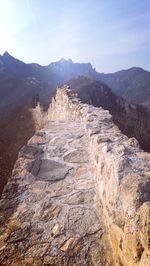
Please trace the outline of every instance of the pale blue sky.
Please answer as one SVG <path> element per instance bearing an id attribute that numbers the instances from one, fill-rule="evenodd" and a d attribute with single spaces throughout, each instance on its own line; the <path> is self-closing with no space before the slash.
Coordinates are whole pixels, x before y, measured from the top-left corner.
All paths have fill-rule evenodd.
<path id="1" fill-rule="evenodd" d="M 63 57 L 67 59 L 70 58 L 76 62 L 91 62 L 96 69 L 101 72 L 112 72 L 134 66 L 140 66 L 150 71 L 150 0 L 0 0 L 0 54 L 7 50 L 12 55 L 26 62 L 36 62 L 45 65 L 53 61 L 56 61 Z"/>

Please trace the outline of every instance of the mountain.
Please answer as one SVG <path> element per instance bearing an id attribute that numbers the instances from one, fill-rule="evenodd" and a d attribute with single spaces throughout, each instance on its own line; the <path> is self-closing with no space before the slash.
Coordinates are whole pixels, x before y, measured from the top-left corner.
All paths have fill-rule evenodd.
<path id="1" fill-rule="evenodd" d="M 109 86 L 110 86 L 113 91 L 117 94 L 121 96 L 128 101 L 132 103 L 140 104 L 146 106 L 150 108 L 150 72 L 147 71 L 141 68 L 135 67 L 126 70 L 122 70 L 114 73 L 108 74 L 100 74 L 98 75 L 98 79 L 102 80 Z"/>
<path id="2" fill-rule="evenodd" d="M 54 88 L 67 80 L 68 80 L 75 76 L 81 75 L 90 76 L 94 75 L 95 71 L 90 63 L 84 64 L 77 63 L 73 63 L 72 60 L 68 60 L 62 59 L 58 62 L 52 63 L 46 66 L 41 66 L 37 64 L 27 64 L 13 57 L 6 51 L 0 58 L 0 112 L 5 109 L 7 112 L 12 111 L 12 107 L 17 107 L 23 104 L 31 105 L 33 98 L 38 96 L 41 104 L 48 106 L 49 100 L 54 93 Z"/>
<path id="3" fill-rule="evenodd" d="M 131 69 L 117 72 L 113 74 L 105 74 L 96 72 L 90 63 L 73 63 L 71 59 L 67 60 L 63 59 L 45 66 L 33 63 L 27 64 L 13 57 L 7 51 L 2 55 L 0 55 L 0 148 L 1 152 L 0 157 L 0 184 L 4 184 L 11 175 L 11 170 L 16 160 L 17 156 L 19 150 L 33 134 L 35 130 L 35 123 L 29 108 L 36 106 L 37 102 L 46 110 L 52 97 L 55 94 L 56 86 L 68 82 L 72 88 L 77 90 L 82 100 L 88 103 L 108 109 L 112 114 L 114 120 L 122 130 L 122 131 L 130 136 L 136 136 L 145 150 L 150 150 L 149 144 L 146 139 L 148 139 L 148 131 L 150 135 L 149 122 L 149 113 L 144 107 L 131 105 L 119 96 L 114 94 L 121 95 L 127 99 L 126 93 L 130 102 L 135 102 L 148 106 L 150 93 L 149 90 L 149 72 L 141 69 Z M 4 182 L 1 181 L 4 177 Z M 130 96 L 132 92 L 132 98 Z"/>
<path id="4" fill-rule="evenodd" d="M 105 73 L 99 73 L 94 69 L 90 63 L 74 63 L 70 58 L 69 60 L 61 59 L 60 61 L 52 63 L 46 66 L 42 66 L 34 63 L 30 64 L 26 64 L 23 62 L 13 57 L 6 51 L 3 56 L 0 56 L 0 88 L 8 87 L 12 94 L 12 89 L 10 84 L 8 85 L 10 78 L 13 87 L 17 88 L 14 83 L 16 78 L 19 83 L 18 87 L 22 88 L 22 83 L 20 86 L 20 82 L 27 79 L 28 84 L 34 82 L 33 95 L 35 95 L 34 89 L 39 97 L 42 103 L 48 105 L 48 99 L 53 88 L 76 76 L 84 76 L 92 78 L 98 80 L 102 81 L 108 85 L 116 94 L 121 96 L 128 101 L 132 103 L 139 104 L 149 107 L 150 105 L 150 72 L 138 67 L 134 67 L 127 70 L 123 70 L 113 73 L 103 74 Z M 24 93 L 26 94 L 27 89 L 24 90 Z M 32 90 L 30 87 L 30 91 L 32 95 Z M 27 96 L 24 94 L 24 99 Z M 30 100 L 31 98 L 29 94 Z"/>
<path id="5" fill-rule="evenodd" d="M 82 76 L 78 76 L 78 77 L 72 79 L 67 82 L 67 83 L 70 87 L 72 89 L 76 91 L 83 102 L 99 107 L 101 106 L 102 107 L 107 110 L 112 110 L 117 107 L 116 102 L 117 98 L 118 98 L 107 85 L 103 82 L 98 81 L 91 78 L 86 77 Z"/>

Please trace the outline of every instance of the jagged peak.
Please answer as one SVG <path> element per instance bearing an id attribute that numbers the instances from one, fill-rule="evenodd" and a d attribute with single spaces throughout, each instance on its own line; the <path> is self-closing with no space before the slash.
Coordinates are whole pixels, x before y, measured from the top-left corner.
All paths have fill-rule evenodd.
<path id="1" fill-rule="evenodd" d="M 19 60 L 14 57 L 7 51 L 5 51 L 2 56 L 2 58 L 6 60 L 7 61 L 15 61 L 13 60 L 17 61 L 21 61 Z"/>
<path id="2" fill-rule="evenodd" d="M 7 52 L 9 51 L 5 51 L 3 54 L 3 57 L 13 57 Z"/>
<path id="3" fill-rule="evenodd" d="M 63 63 L 73 63 L 72 59 L 68 59 L 62 58 L 57 62 L 60 63 L 58 62 Z"/>
<path id="4" fill-rule="evenodd" d="M 91 63 L 89 62 L 85 63 L 75 62 L 70 58 L 69 59 L 61 58 L 60 60 L 50 63 L 49 65 L 64 63 L 68 64 L 69 63 L 76 65 L 77 64 L 78 65 L 82 65 L 87 66 L 93 69 L 94 69 Z"/>
<path id="5" fill-rule="evenodd" d="M 3 62 L 8 63 L 6 62 L 11 63 L 13 62 L 14 63 L 25 64 L 25 63 L 13 56 L 7 51 L 5 51 L 2 56 L 3 57 L 1 57 Z"/>

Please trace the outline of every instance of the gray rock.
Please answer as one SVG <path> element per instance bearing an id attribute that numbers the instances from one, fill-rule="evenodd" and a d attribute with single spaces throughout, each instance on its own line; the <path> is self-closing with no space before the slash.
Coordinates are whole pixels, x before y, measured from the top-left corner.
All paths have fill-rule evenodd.
<path id="1" fill-rule="evenodd" d="M 37 175 L 37 179 L 39 179 L 45 181 L 53 181 L 60 180 L 65 178 L 68 172 L 71 168 L 72 167 L 69 167 L 64 164 L 62 164 L 58 162 L 51 160 L 46 159 L 42 159 L 41 162 L 40 169 Z"/>
<path id="2" fill-rule="evenodd" d="M 25 145 L 25 147 L 24 145 L 20 151 L 19 156 L 22 157 L 30 159 L 34 159 L 35 157 L 36 156 L 42 153 L 43 152 L 42 148 L 39 147 L 34 145 Z"/>
<path id="3" fill-rule="evenodd" d="M 81 236 L 92 234 L 93 234 L 100 230 L 101 229 L 99 220 L 94 210 L 89 208 L 76 207 L 69 209 L 68 218 L 68 223 L 69 229 L 74 231 L 75 233 L 80 235 Z"/>

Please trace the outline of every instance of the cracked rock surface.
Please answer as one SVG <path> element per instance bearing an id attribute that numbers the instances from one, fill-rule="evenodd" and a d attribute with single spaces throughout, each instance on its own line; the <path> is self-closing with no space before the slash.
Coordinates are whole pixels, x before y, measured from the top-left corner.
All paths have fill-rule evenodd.
<path id="1" fill-rule="evenodd" d="M 94 171 L 89 159 L 87 139 L 85 132 L 85 124 L 82 122 L 72 122 L 68 123 L 62 122 L 49 122 L 45 128 L 30 139 L 27 146 L 22 148 L 13 172 L 13 176 L 5 188 L 0 204 L 0 265 L 19 266 L 30 265 L 34 266 L 51 265 L 57 266 L 61 265 L 80 266 L 78 265 L 92 266 L 111 265 L 106 258 L 106 241 L 107 237 L 102 219 L 102 212 L 100 207 L 96 190 L 96 181 L 94 178 Z"/>

